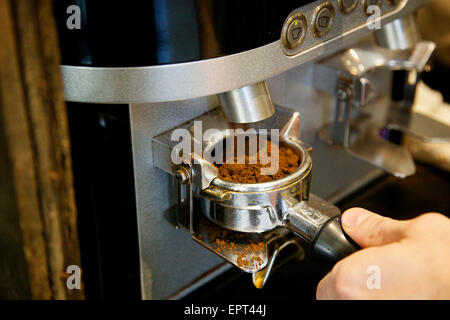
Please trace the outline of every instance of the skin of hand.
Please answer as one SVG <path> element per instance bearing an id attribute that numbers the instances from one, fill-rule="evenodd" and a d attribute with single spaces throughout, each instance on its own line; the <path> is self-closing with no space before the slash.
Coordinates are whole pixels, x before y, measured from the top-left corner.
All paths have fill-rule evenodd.
<path id="1" fill-rule="evenodd" d="M 450 219 L 438 213 L 432 213 L 424 214 L 412 220 L 400 221 L 387 218 L 361 208 L 354 208 L 346 211 L 342 217 L 342 225 L 344 230 L 362 249 L 338 262 L 331 271 L 320 281 L 316 293 L 317 299 L 360 299 L 364 300 L 381 299 L 450 299 Z"/>

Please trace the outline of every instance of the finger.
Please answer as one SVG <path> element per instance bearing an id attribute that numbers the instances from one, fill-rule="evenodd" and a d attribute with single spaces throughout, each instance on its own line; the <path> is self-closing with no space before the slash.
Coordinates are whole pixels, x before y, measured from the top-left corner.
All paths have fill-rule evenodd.
<path id="1" fill-rule="evenodd" d="M 319 284 L 316 293 L 317 299 L 344 299 L 357 300 L 362 299 L 366 300 L 379 299 L 416 299 L 433 298 L 436 294 L 436 287 L 433 283 L 434 276 L 428 272 L 429 264 L 418 263 L 417 256 L 417 246 L 407 245 L 400 243 L 394 243 L 384 246 L 365 249 L 357 252 L 338 263 L 333 269 Z"/>
<path id="2" fill-rule="evenodd" d="M 360 208 L 352 208 L 343 213 L 342 220 L 342 226 L 345 232 L 356 242 L 363 248 L 374 246 L 378 246 L 398 241 L 405 236 L 407 221 L 400 221 L 384 217 L 364 209 Z"/>
<path id="3" fill-rule="evenodd" d="M 333 284 L 333 278 L 332 271 L 331 271 L 320 281 L 317 287 L 316 292 L 316 299 L 319 300 L 332 300 L 337 298 L 337 297 L 333 289 L 334 289 Z"/>

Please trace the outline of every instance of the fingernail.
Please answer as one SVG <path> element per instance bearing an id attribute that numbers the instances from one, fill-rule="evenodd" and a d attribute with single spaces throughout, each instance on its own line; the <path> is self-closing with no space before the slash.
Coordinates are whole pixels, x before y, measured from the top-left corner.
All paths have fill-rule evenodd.
<path id="1" fill-rule="evenodd" d="M 363 221 L 371 215 L 371 212 L 360 208 L 353 208 L 355 209 L 350 209 L 345 212 L 344 213 L 342 217 L 342 225 L 348 228 L 354 228 L 361 224 Z"/>

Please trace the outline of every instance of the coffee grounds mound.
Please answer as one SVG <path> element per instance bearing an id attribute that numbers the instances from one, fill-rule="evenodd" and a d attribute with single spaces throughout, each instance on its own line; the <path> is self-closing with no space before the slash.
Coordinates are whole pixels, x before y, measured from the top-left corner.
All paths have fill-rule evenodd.
<path id="1" fill-rule="evenodd" d="M 279 167 L 277 172 L 273 175 L 261 175 L 261 168 L 270 167 L 270 164 L 261 164 L 259 157 L 256 164 L 249 164 L 249 157 L 245 155 L 245 164 L 237 164 L 237 157 L 234 157 L 234 164 L 216 164 L 219 170 L 219 178 L 220 178 L 226 181 L 238 183 L 260 183 L 278 180 L 291 174 L 297 170 L 300 165 L 301 158 L 289 145 L 280 145 L 279 150 Z M 267 140 L 267 153 L 269 157 L 272 147 L 272 143 Z"/>

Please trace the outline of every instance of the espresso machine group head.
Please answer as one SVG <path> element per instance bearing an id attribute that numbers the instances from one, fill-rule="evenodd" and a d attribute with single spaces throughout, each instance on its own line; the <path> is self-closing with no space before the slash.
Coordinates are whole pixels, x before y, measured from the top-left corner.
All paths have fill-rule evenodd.
<path id="1" fill-rule="evenodd" d="M 94 144 L 89 155 L 79 152 L 75 164 L 81 176 L 86 169 L 83 165 L 99 157 L 109 165 L 96 165 L 94 178 L 80 181 L 77 197 L 95 203 L 92 207 L 80 204 L 79 220 L 98 225 L 97 233 L 85 242 L 94 241 L 100 257 L 98 265 L 85 267 L 100 270 L 118 259 L 109 249 L 125 247 L 116 234 L 103 235 L 112 228 L 135 234 L 134 250 L 123 250 L 124 257 L 136 252 L 128 261 L 138 261 L 136 283 L 143 299 L 181 298 L 219 275 L 233 265 L 252 274 L 254 286 L 262 288 L 273 270 L 278 253 L 286 247 L 294 247 L 300 260 L 308 253 L 317 260 L 332 264 L 358 249 L 342 231 L 339 210 L 332 203 L 344 198 L 386 172 L 404 178 L 415 171 L 411 155 L 384 133 L 396 130 L 433 140 L 446 139 L 448 128 L 434 126 L 434 132 L 427 132 L 423 124 L 433 120 L 415 115 L 409 111 L 416 84 L 434 49 L 434 44 L 420 40 L 413 15 L 427 0 L 292 0 L 282 1 L 260 0 L 172 0 L 136 1 L 55 0 L 55 14 L 58 22 L 63 56 L 62 72 L 74 144 Z M 220 142 L 240 138 L 277 141 L 290 146 L 301 163 L 295 171 L 283 178 L 263 183 L 235 183 L 221 179 L 213 160 Z M 67 29 L 67 8 L 70 4 L 80 6 L 81 28 Z M 90 132 L 82 119 L 94 119 L 94 127 Z"/>

